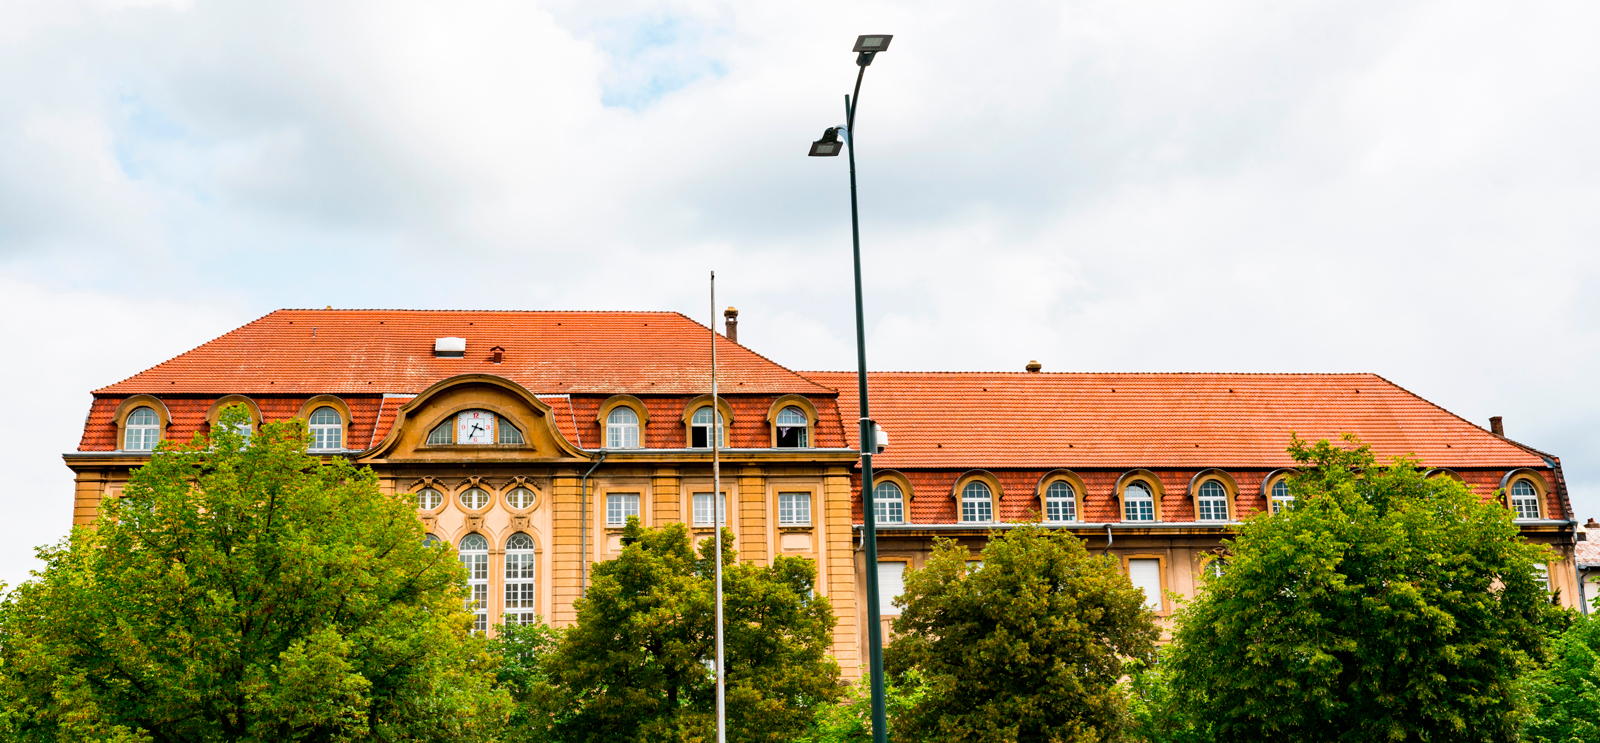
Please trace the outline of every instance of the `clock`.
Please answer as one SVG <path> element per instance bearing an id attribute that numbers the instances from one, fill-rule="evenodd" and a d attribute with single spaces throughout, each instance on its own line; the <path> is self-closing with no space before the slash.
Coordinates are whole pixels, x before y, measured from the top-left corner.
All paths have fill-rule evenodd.
<path id="1" fill-rule="evenodd" d="M 458 415 L 456 423 L 456 444 L 492 444 L 495 440 L 495 417 L 493 413 L 479 410 L 462 412 Z"/>

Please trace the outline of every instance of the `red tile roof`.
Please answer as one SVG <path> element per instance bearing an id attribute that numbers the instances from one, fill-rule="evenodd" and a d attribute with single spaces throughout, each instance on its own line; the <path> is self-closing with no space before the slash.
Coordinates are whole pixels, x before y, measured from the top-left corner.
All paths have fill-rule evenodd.
<path id="1" fill-rule="evenodd" d="M 378 310 L 279 310 L 119 383 L 95 391 L 100 396 L 128 395 L 239 394 L 252 395 L 417 393 L 442 379 L 470 372 L 489 373 L 512 379 L 535 393 L 646 394 L 702 394 L 710 390 L 710 330 L 681 314 L 662 312 L 541 312 Z M 831 391 L 735 343 L 719 338 L 719 376 L 723 394 L 826 394 Z M 441 337 L 466 338 L 466 358 L 434 358 L 434 340 Z M 497 346 L 505 350 L 503 364 L 491 363 L 490 349 Z"/>
<path id="2" fill-rule="evenodd" d="M 1335 438 L 1344 431 L 1358 435 L 1382 458 L 1414 452 L 1429 467 L 1546 467 L 1541 457 L 1486 431 L 1380 377 L 1370 374 L 1082 373 L 950 373 L 880 372 L 868 374 L 872 415 L 890 436 L 890 445 L 873 463 L 883 468 L 1119 468 L 1284 467 L 1293 464 L 1285 452 L 1292 431 L 1304 439 Z M 801 372 L 817 382 L 838 389 L 841 419 L 850 422 L 859 416 L 854 372 Z M 846 434 L 856 447 L 857 427 L 846 424 Z"/>
<path id="3" fill-rule="evenodd" d="M 1590 529 L 1580 526 L 1577 532 L 1587 534 L 1585 541 L 1576 542 L 1575 555 L 1577 565 L 1600 566 L 1600 529 Z M 1590 596 L 1591 600 L 1600 597 Z"/>

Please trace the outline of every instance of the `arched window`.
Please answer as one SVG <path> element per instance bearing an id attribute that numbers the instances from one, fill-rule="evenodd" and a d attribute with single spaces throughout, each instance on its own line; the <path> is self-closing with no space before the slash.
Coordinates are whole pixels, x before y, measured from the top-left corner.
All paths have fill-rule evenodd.
<path id="1" fill-rule="evenodd" d="M 422 544 L 426 547 L 430 547 L 441 543 L 441 539 L 430 533 L 426 533 Z"/>
<path id="2" fill-rule="evenodd" d="M 536 499 L 535 494 L 529 488 L 519 486 L 513 489 L 506 494 L 506 498 L 508 506 L 513 509 L 524 509 L 532 506 Z"/>
<path id="3" fill-rule="evenodd" d="M 519 445 L 525 443 L 522 432 L 503 417 L 498 420 L 497 431 L 497 444 L 503 444 Z"/>
<path id="4" fill-rule="evenodd" d="M 1540 511 L 1538 499 L 1538 491 L 1528 479 L 1519 479 L 1513 482 L 1511 489 L 1510 500 L 1515 519 L 1521 520 L 1540 519 Z"/>
<path id="5" fill-rule="evenodd" d="M 160 418 L 151 407 L 140 407 L 129 414 L 125 421 L 125 442 L 124 449 L 128 451 L 152 451 L 159 440 L 160 426 Z"/>
<path id="6" fill-rule="evenodd" d="M 776 431 L 776 446 L 780 448 L 804 448 L 809 446 L 808 428 L 809 424 L 807 416 L 799 407 L 789 406 L 780 411 L 775 419 Z"/>
<path id="7" fill-rule="evenodd" d="M 467 582 L 470 592 L 466 608 L 475 615 L 474 628 L 478 631 L 485 631 L 487 627 L 488 604 L 487 600 L 488 584 L 488 542 L 481 534 L 473 533 L 462 538 L 458 552 L 461 560 L 467 571 Z"/>
<path id="8" fill-rule="evenodd" d="M 709 405 L 696 410 L 691 419 L 690 448 L 709 448 L 711 444 L 711 432 L 713 416 L 713 408 Z M 719 410 L 715 415 L 718 434 L 718 447 L 726 447 L 725 428 L 725 422 Z"/>
<path id="9" fill-rule="evenodd" d="M 993 520 L 992 494 L 988 485 L 982 481 L 974 480 L 965 485 L 962 492 L 961 509 L 961 522 L 988 522 Z"/>
<path id="10" fill-rule="evenodd" d="M 468 510 L 478 510 L 487 506 L 490 501 L 490 497 L 489 493 L 481 488 L 476 487 L 472 487 L 462 493 L 460 497 L 461 505 Z"/>
<path id="11" fill-rule="evenodd" d="M 533 539 L 524 533 L 518 533 L 511 536 L 506 543 L 506 564 L 503 623 L 532 624 L 537 621 L 536 568 Z"/>
<path id="12" fill-rule="evenodd" d="M 433 510 L 442 505 L 443 497 L 439 491 L 431 487 L 423 489 L 417 493 L 417 508 L 421 510 Z"/>
<path id="13" fill-rule="evenodd" d="M 1202 521 L 1226 521 L 1228 517 L 1227 498 L 1227 491 L 1221 483 L 1215 480 L 1208 480 L 1201 484 L 1198 493 L 1198 519 Z"/>
<path id="14" fill-rule="evenodd" d="M 1123 493 L 1124 501 L 1124 521 L 1154 521 L 1154 501 L 1150 489 L 1142 483 L 1136 482 L 1126 486 Z"/>
<path id="15" fill-rule="evenodd" d="M 1047 521 L 1056 523 L 1075 522 L 1077 517 L 1076 512 L 1075 493 L 1070 483 L 1060 480 L 1051 483 L 1047 489 L 1045 501 Z"/>
<path id="16" fill-rule="evenodd" d="M 609 412 L 607 416 L 606 447 L 612 449 L 640 448 L 640 436 L 639 417 L 634 409 L 624 406 L 618 406 Z"/>
<path id="17" fill-rule="evenodd" d="M 454 429 L 454 423 L 453 419 L 444 422 L 435 427 L 429 434 L 425 443 L 428 445 L 447 445 L 453 443 Z"/>
<path id="18" fill-rule="evenodd" d="M 903 493 L 899 485 L 892 481 L 883 480 L 876 483 L 873 491 L 874 497 L 874 513 L 877 524 L 898 524 L 904 522 L 904 514 Z"/>
<path id="19" fill-rule="evenodd" d="M 309 418 L 309 425 L 312 436 L 311 450 L 337 450 L 343 448 L 342 419 L 339 414 L 333 407 L 324 406 L 316 409 Z"/>
<path id="20" fill-rule="evenodd" d="M 1294 498 L 1290 493 L 1286 479 L 1280 479 L 1272 485 L 1270 498 L 1271 514 L 1277 514 L 1293 505 Z"/>

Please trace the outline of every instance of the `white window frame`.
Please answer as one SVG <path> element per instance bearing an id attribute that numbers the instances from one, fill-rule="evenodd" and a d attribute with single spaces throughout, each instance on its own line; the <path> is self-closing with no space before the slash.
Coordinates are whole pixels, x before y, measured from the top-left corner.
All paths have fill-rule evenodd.
<path id="1" fill-rule="evenodd" d="M 344 440 L 343 433 L 344 423 L 343 418 L 337 409 L 331 406 L 324 405 L 317 408 L 308 417 L 308 424 L 312 437 L 312 442 L 308 450 L 315 451 L 338 451 L 344 449 Z M 318 422 L 319 417 L 325 412 L 332 416 L 335 422 L 329 423 L 325 420 Z"/>
<path id="2" fill-rule="evenodd" d="M 960 519 L 962 523 L 993 523 L 994 519 L 993 491 L 986 482 L 974 479 L 963 485 L 961 497 L 961 510 Z M 983 494 L 977 494 L 980 488 Z"/>
<path id="3" fill-rule="evenodd" d="M 1140 481 L 1135 481 L 1127 484 L 1123 489 L 1123 515 L 1124 521 L 1142 523 L 1155 521 L 1155 504 L 1154 493 L 1149 486 Z M 1143 497 L 1133 497 L 1129 494 L 1136 490 L 1143 493 Z M 1148 517 L 1142 518 L 1132 518 L 1136 515 Z M 1136 514 L 1135 503 L 1139 506 Z"/>
<path id="4" fill-rule="evenodd" d="M 473 486 L 461 492 L 458 498 L 463 509 L 471 511 L 480 510 L 489 506 L 493 500 L 493 496 L 487 489 L 477 486 Z M 468 495 L 474 491 L 482 493 L 484 497 L 482 505 L 474 506 L 468 502 Z"/>
<path id="5" fill-rule="evenodd" d="M 606 432 L 606 449 L 629 449 L 640 448 L 641 433 L 640 424 L 640 418 L 637 412 L 630 407 L 623 405 L 619 405 L 611 410 L 607 415 Z M 630 420 L 621 420 L 624 416 L 632 418 Z"/>
<path id="6" fill-rule="evenodd" d="M 526 486 L 519 485 L 506 492 L 506 501 L 507 507 L 515 510 L 519 510 L 529 508 L 537 502 L 537 494 Z M 524 501 L 521 505 L 517 504 L 518 499 Z M 525 493 L 526 497 L 521 496 Z"/>
<path id="7" fill-rule="evenodd" d="M 1275 515 L 1292 506 L 1295 500 L 1293 495 L 1291 495 L 1285 478 L 1280 478 L 1270 487 L 1269 503 L 1270 513 Z"/>
<path id="8" fill-rule="evenodd" d="M 624 527 L 629 516 L 640 517 L 640 494 L 635 492 L 619 493 L 606 494 L 606 526 L 611 527 Z"/>
<path id="9" fill-rule="evenodd" d="M 1162 588 L 1164 576 L 1163 561 L 1158 557 L 1141 557 L 1128 557 L 1126 564 L 1127 575 L 1130 581 L 1145 594 L 1146 599 L 1145 606 L 1158 613 L 1163 612 L 1165 599 Z M 1150 568 L 1154 569 L 1154 584 L 1149 583 L 1149 575 L 1144 575 Z"/>
<path id="10" fill-rule="evenodd" d="M 712 415 L 710 411 L 714 410 L 714 406 L 706 405 L 695 410 L 691 417 L 689 448 L 711 448 L 711 423 Z M 715 416 L 717 423 L 717 436 L 718 448 L 727 448 L 726 433 L 726 423 L 720 411 L 716 409 Z M 694 435 L 697 429 L 706 429 L 705 446 L 694 446 Z"/>
<path id="11" fill-rule="evenodd" d="M 904 494 L 898 483 L 891 480 L 880 480 L 874 484 L 874 513 L 878 524 L 896 524 L 905 523 L 904 516 Z M 891 489 L 893 493 L 886 497 L 884 489 Z"/>
<path id="12" fill-rule="evenodd" d="M 497 416 L 496 425 L 496 443 L 502 445 L 522 445 L 526 442 L 521 430 L 502 416 Z"/>
<path id="13" fill-rule="evenodd" d="M 416 493 L 418 510 L 432 511 L 443 505 L 444 495 L 438 490 L 431 487 L 425 487 Z"/>
<path id="14" fill-rule="evenodd" d="M 810 448 L 809 431 L 810 422 L 808 416 L 800 407 L 791 405 L 780 410 L 774 420 L 774 429 L 798 428 L 796 445 L 789 447 L 782 447 L 779 431 L 775 431 L 774 444 L 784 448 Z"/>
<path id="15" fill-rule="evenodd" d="M 535 545 L 530 535 L 520 532 L 513 535 L 507 540 L 505 554 L 505 574 L 503 614 L 501 620 L 504 624 L 533 624 L 538 621 L 537 568 Z"/>
<path id="16" fill-rule="evenodd" d="M 141 406 L 132 411 L 124 421 L 124 451 L 152 451 L 160 440 L 161 417 L 150 406 Z"/>
<path id="17" fill-rule="evenodd" d="M 1196 517 L 1198 521 L 1217 522 L 1224 522 L 1228 520 L 1228 490 L 1219 480 L 1209 479 L 1202 483 L 1198 489 L 1196 500 Z"/>
<path id="18" fill-rule="evenodd" d="M 1521 521 L 1532 520 L 1537 520 L 1542 516 L 1539 501 L 1539 490 L 1526 478 L 1519 478 L 1512 482 L 1509 499 L 1515 520 Z M 1525 488 L 1527 492 L 1523 493 L 1518 492 L 1520 488 Z"/>
<path id="19" fill-rule="evenodd" d="M 779 526 L 811 526 L 811 492 L 780 492 L 778 496 L 779 506 Z"/>
<path id="20" fill-rule="evenodd" d="M 458 552 L 460 560 L 467 571 L 467 584 L 470 592 L 465 604 L 467 611 L 474 614 L 474 631 L 483 632 L 487 630 L 489 577 L 488 572 L 488 540 L 482 535 L 474 532 L 463 537 Z"/>
<path id="21" fill-rule="evenodd" d="M 1047 523 L 1073 523 L 1077 521 L 1076 502 L 1076 495 L 1074 486 L 1065 480 L 1055 480 L 1046 487 L 1045 504 L 1046 511 L 1045 515 Z"/>
<path id="22" fill-rule="evenodd" d="M 694 527 L 714 527 L 711 510 L 712 492 L 695 492 L 692 497 L 692 519 Z M 728 525 L 726 510 L 726 493 L 720 497 L 721 505 L 720 521 L 724 526 Z"/>
<path id="23" fill-rule="evenodd" d="M 454 418 L 452 417 L 434 428 L 429 434 L 425 441 L 425 445 L 449 445 L 454 443 L 454 429 L 455 425 Z"/>
<path id="24" fill-rule="evenodd" d="M 903 595 L 905 574 L 909 569 L 910 565 L 906 561 L 892 560 L 879 560 L 878 565 L 880 608 L 880 617 L 897 616 L 901 615 L 901 609 L 893 605 L 893 601 Z"/>

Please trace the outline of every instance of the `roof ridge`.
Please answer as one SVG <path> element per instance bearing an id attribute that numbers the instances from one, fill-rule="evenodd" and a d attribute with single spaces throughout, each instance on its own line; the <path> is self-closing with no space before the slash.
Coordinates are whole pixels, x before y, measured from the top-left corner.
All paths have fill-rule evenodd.
<path id="1" fill-rule="evenodd" d="M 675 314 L 692 323 L 709 331 L 723 340 L 755 356 L 760 359 L 780 368 L 801 379 L 821 388 L 838 394 L 838 390 L 819 383 L 805 376 L 799 372 L 775 361 L 768 357 L 727 337 L 724 333 L 717 333 L 713 327 L 702 324 L 680 311 L 673 310 L 670 314 Z"/>
<path id="2" fill-rule="evenodd" d="M 319 313 L 336 312 L 386 312 L 409 313 L 428 313 L 533 314 L 587 314 L 610 315 L 666 315 L 673 314 L 682 315 L 682 312 L 663 310 L 560 310 L 548 309 L 538 310 L 516 309 L 434 309 L 400 308 L 280 308 L 271 312 L 268 316 L 282 312 L 315 312 Z"/>
<path id="3" fill-rule="evenodd" d="M 933 371 L 893 370 L 889 371 L 869 371 L 868 375 L 1001 375 L 1034 377 L 1046 375 L 1065 376 L 1115 375 L 1126 376 L 1235 376 L 1268 377 L 1306 376 L 1313 377 L 1372 377 L 1383 380 L 1382 376 L 1371 372 L 1206 372 L 1202 371 L 1164 372 L 1135 371 L 1129 372 L 1103 371 L 1055 371 L 1051 372 L 1005 371 Z M 856 370 L 795 370 L 799 374 L 856 374 Z"/>

